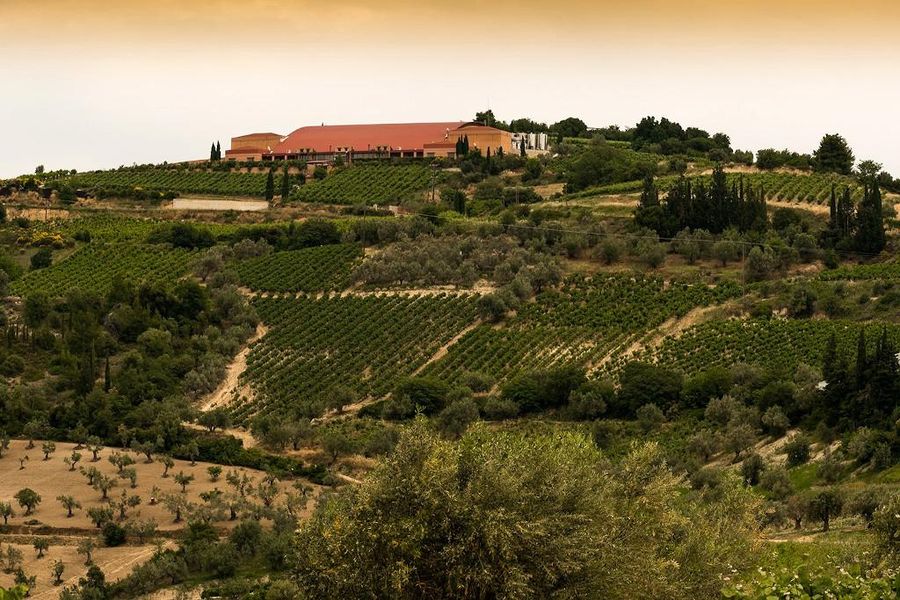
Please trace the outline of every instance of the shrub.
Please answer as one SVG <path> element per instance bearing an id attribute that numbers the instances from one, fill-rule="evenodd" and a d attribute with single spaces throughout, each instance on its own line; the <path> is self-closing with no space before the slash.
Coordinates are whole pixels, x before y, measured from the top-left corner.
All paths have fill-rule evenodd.
<path id="1" fill-rule="evenodd" d="M 127 534 L 125 529 L 114 522 L 108 521 L 102 526 L 102 533 L 104 544 L 108 547 L 115 547 L 120 546 L 125 543 Z"/>
<path id="2" fill-rule="evenodd" d="M 784 453 L 787 457 L 787 467 L 795 467 L 807 463 L 810 457 L 810 438 L 804 434 L 800 433 L 791 438 L 791 440 L 786 443 L 783 448 Z"/>

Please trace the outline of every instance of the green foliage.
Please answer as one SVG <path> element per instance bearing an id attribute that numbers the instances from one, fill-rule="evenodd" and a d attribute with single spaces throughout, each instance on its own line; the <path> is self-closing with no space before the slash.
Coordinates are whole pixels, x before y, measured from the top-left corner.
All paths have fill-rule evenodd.
<path id="1" fill-rule="evenodd" d="M 381 204 L 396 204 L 412 195 L 415 191 L 423 190 L 431 184 L 432 168 L 422 164 L 400 165 L 372 164 L 363 164 L 341 169 L 320 180 L 295 188 L 290 197 L 294 201 L 340 204 Z"/>
<path id="2" fill-rule="evenodd" d="M 393 389 L 399 379 L 413 374 L 444 344 L 475 319 L 475 303 L 473 297 L 437 295 L 433 297 L 349 297 L 285 299 L 260 298 L 253 303 L 271 331 L 250 351 L 245 377 L 256 393 L 257 405 L 245 404 L 235 409 L 236 418 L 242 421 L 251 411 L 278 412 L 289 410 L 309 416 L 319 416 L 328 396 L 337 385 L 346 385 L 362 396 L 381 397 Z"/>
<path id="3" fill-rule="evenodd" d="M 615 349 L 627 347 L 640 334 L 661 324 L 668 318 L 684 315 L 694 307 L 721 302 L 740 293 L 739 287 L 729 282 L 713 287 L 698 283 L 665 282 L 661 279 L 620 275 L 598 276 L 588 279 L 572 277 L 557 289 L 547 290 L 538 295 L 535 302 L 521 305 L 515 318 L 508 319 L 504 328 L 497 329 L 488 324 L 477 327 L 452 346 L 445 358 L 430 365 L 424 372 L 450 382 L 458 381 L 466 373 L 478 370 L 502 384 L 520 374 L 551 369 L 556 366 L 575 365 L 583 366 L 601 361 L 607 355 L 616 356 Z M 622 366 L 620 360 L 612 360 L 607 367 L 611 370 Z"/>
<path id="4" fill-rule="evenodd" d="M 832 334 L 837 336 L 839 351 L 846 355 L 855 347 L 860 329 L 866 329 L 867 339 L 878 339 L 883 324 L 875 323 L 866 324 L 835 320 L 787 320 L 752 319 L 748 320 L 716 320 L 696 325 L 677 338 L 668 338 L 651 355 L 661 365 L 691 374 L 716 366 L 730 367 L 735 364 L 744 363 L 764 366 L 775 365 L 787 370 L 795 369 L 801 363 L 812 365 L 822 364 L 828 340 Z M 900 327 L 889 325 L 887 331 L 890 339 L 895 342 L 900 341 Z"/>
<path id="5" fill-rule="evenodd" d="M 62 295 L 69 289 L 78 288 L 104 294 L 112 289 L 114 282 L 123 277 L 127 277 L 135 281 L 173 282 L 189 271 L 190 265 L 196 254 L 188 250 L 163 248 L 143 245 L 125 244 L 92 244 L 79 250 L 73 255 L 49 268 L 30 272 L 10 286 L 14 293 L 26 296 L 39 291 L 55 296 Z"/>
<path id="6" fill-rule="evenodd" d="M 820 568 L 812 569 L 802 567 L 796 570 L 784 568 L 772 570 L 761 570 L 749 581 L 727 584 L 722 591 L 722 598 L 738 600 L 770 600 L 774 598 L 838 598 L 852 600 L 872 600 L 900 596 L 900 573 L 890 573 L 880 576 L 876 574 L 867 574 L 858 569 L 850 571 L 834 572 L 829 569 Z"/>
<path id="7" fill-rule="evenodd" d="M 135 192 L 143 192 L 144 197 L 151 192 L 172 192 L 184 194 L 212 194 L 228 196 L 254 196 L 261 197 L 265 196 L 267 175 L 263 173 L 209 172 L 168 168 L 123 168 L 116 170 L 79 173 L 64 180 L 69 186 L 100 192 L 100 196 L 142 197 Z"/>
<path id="8" fill-rule="evenodd" d="M 588 440 L 578 435 L 523 436 L 473 427 L 456 443 L 442 441 L 419 422 L 403 435 L 396 451 L 359 487 L 346 488 L 323 503 L 298 532 L 293 571 L 303 593 L 322 598 L 371 597 L 547 597 L 563 587 L 573 596 L 616 599 L 642 597 L 691 598 L 711 596 L 719 589 L 722 569 L 745 561 L 753 525 L 750 498 L 733 479 L 723 483 L 720 500 L 689 506 L 679 501 L 678 480 L 667 469 L 657 446 L 637 447 L 620 466 L 610 466 Z"/>
<path id="9" fill-rule="evenodd" d="M 341 290 L 348 287 L 352 266 L 361 257 L 361 250 L 359 246 L 349 244 L 322 246 L 293 251 L 279 252 L 242 261 L 236 265 L 236 270 L 242 284 L 256 291 L 291 292 L 307 292 Z"/>

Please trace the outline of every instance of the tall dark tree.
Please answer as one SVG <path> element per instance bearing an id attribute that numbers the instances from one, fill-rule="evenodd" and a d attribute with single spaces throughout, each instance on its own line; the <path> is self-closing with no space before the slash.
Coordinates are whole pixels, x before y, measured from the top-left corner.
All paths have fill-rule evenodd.
<path id="1" fill-rule="evenodd" d="M 216 147 L 214 142 L 212 145 L 211 143 L 210 155 L 210 159 L 209 159 L 211 162 L 216 161 Z"/>
<path id="2" fill-rule="evenodd" d="M 867 362 L 868 361 L 867 354 L 865 334 L 864 329 L 861 328 L 858 336 L 857 345 L 857 355 L 855 367 L 855 381 L 857 390 L 860 390 L 864 388 L 866 384 Z"/>
<path id="3" fill-rule="evenodd" d="M 521 157 L 525 157 L 527 153 L 526 152 L 526 145 L 524 137 L 520 140 L 520 149 L 519 147 Z"/>
<path id="4" fill-rule="evenodd" d="M 272 201 L 274 197 L 274 191 L 275 189 L 273 172 L 270 170 L 267 177 L 265 191 L 265 197 L 267 201 Z"/>
<path id="5" fill-rule="evenodd" d="M 640 206 L 644 208 L 659 206 L 659 194 L 654 181 L 654 177 L 648 173 L 644 179 L 640 200 Z"/>
<path id="6" fill-rule="evenodd" d="M 813 163 L 816 170 L 822 172 L 833 172 L 845 175 L 851 175 L 855 159 L 853 153 L 845 138 L 838 134 L 828 134 L 823 137 L 818 148 L 813 156 Z"/>
<path id="7" fill-rule="evenodd" d="M 216 143 L 216 159 L 217 161 L 222 159 L 221 146 L 220 142 L 218 140 Z"/>
<path id="8" fill-rule="evenodd" d="M 281 195 L 282 201 L 286 201 L 288 197 L 290 190 L 290 177 L 288 172 L 288 168 L 289 167 L 285 166 L 282 176 L 281 185 Z"/>
<path id="9" fill-rule="evenodd" d="M 883 219 L 883 212 L 881 192 L 877 181 L 865 186 L 864 195 L 857 209 L 857 227 L 855 245 L 856 249 L 862 252 L 873 253 L 880 253 L 886 247 L 886 237 Z"/>

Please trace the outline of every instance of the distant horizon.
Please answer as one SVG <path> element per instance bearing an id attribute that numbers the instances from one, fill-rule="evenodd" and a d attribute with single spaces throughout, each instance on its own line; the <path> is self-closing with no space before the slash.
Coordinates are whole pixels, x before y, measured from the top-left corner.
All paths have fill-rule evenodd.
<path id="1" fill-rule="evenodd" d="M 851 6 L 836 0 L 737 0 L 726 5 L 714 0 L 637 0 L 627 3 L 561 0 L 551 5 L 533 0 L 430 2 L 387 0 L 376 7 L 360 0 L 325 6 L 310 1 L 242 0 L 140 0 L 112 5 L 100 0 L 5 0 L 0 6 L 0 78 L 10 90 L 0 98 L 0 178 L 32 173 L 36 166 L 84 170 L 202 158 L 216 139 L 226 148 L 231 137 L 269 129 L 285 135 L 304 124 L 427 122 L 454 117 L 467 120 L 488 107 L 503 121 L 525 116 L 548 124 L 574 115 L 593 127 L 632 126 L 648 114 L 731 136 L 732 148 L 755 151 L 767 147 L 810 153 L 825 134 L 838 133 L 846 137 L 858 160 L 873 159 L 900 177 L 900 121 L 891 118 L 900 104 L 898 69 L 900 2 L 861 0 Z"/>

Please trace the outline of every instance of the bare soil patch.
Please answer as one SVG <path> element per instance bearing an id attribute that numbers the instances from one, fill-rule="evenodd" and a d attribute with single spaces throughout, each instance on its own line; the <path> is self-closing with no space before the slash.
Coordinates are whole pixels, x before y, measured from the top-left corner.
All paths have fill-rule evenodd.
<path id="1" fill-rule="evenodd" d="M 227 369 L 225 377 L 217 389 L 201 402 L 200 410 L 205 412 L 220 407 L 225 407 L 240 398 L 248 402 L 252 401 L 253 393 L 249 386 L 240 384 L 240 377 L 246 369 L 248 356 L 252 345 L 266 335 L 268 328 L 263 324 L 259 322 L 255 334 L 248 341 L 244 348 L 237 354 Z"/>
<path id="2" fill-rule="evenodd" d="M 77 541 L 70 539 L 71 543 L 52 545 L 45 553 L 43 558 L 38 559 L 37 554 L 31 545 L 18 543 L 4 544 L 4 550 L 9 544 L 21 551 L 24 557 L 23 569 L 26 574 L 37 577 L 36 584 L 28 597 L 38 600 L 57 599 L 63 586 L 76 584 L 79 578 L 85 574 L 88 568 L 85 564 L 84 556 L 77 553 Z M 140 546 L 122 546 L 114 548 L 99 547 L 93 551 L 92 556 L 94 562 L 104 573 L 108 581 L 115 581 L 129 575 L 133 569 L 151 558 L 156 550 L 154 544 Z M 66 567 L 62 577 L 62 585 L 56 587 L 53 583 L 52 567 L 55 560 L 61 560 Z M 0 586 L 6 587 L 14 584 L 14 575 L 0 572 Z M 102 545 L 98 538 L 97 547 Z"/>

